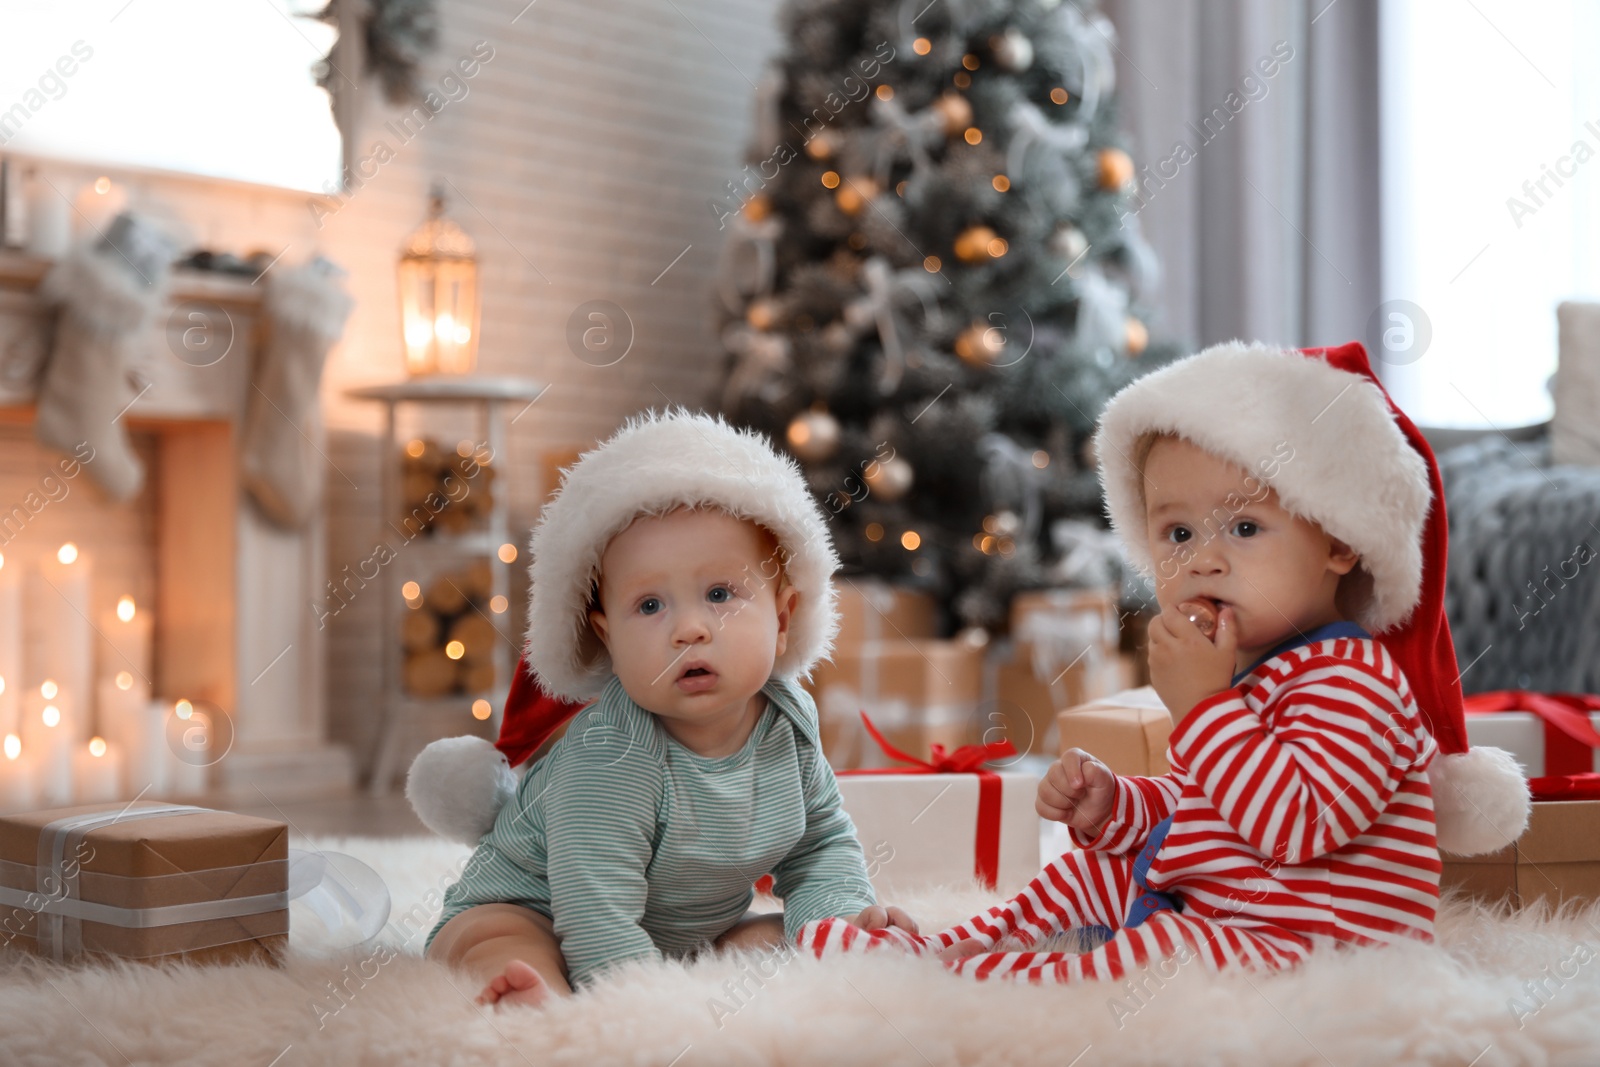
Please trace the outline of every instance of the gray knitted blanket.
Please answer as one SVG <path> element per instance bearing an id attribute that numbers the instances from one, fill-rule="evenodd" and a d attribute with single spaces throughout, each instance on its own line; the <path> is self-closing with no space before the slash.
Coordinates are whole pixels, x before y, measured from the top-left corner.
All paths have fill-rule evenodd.
<path id="1" fill-rule="evenodd" d="M 1446 610 L 1461 668 L 1465 693 L 1511 688 L 1561 692 L 1600 692 L 1600 560 L 1600 467 L 1551 465 L 1549 435 L 1517 443 L 1496 434 L 1438 454 L 1450 531 Z"/>

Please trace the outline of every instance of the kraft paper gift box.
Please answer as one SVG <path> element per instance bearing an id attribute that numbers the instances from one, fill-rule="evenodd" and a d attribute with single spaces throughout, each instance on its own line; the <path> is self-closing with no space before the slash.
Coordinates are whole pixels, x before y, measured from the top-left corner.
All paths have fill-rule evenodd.
<path id="1" fill-rule="evenodd" d="M 933 638 L 938 634 L 938 610 L 934 599 L 929 593 L 890 584 L 880 579 L 858 577 L 835 579 L 840 626 L 835 643 L 835 649 L 847 650 L 858 643 L 870 641 Z"/>
<path id="2" fill-rule="evenodd" d="M 1006 721 L 1006 735 L 1022 750 L 1053 755 L 1058 751 L 1058 716 L 1062 711 L 1132 688 L 1135 671 L 1132 659 L 1120 654 L 1087 656 L 1063 669 L 1052 656 L 1041 657 L 1037 645 L 1003 641 L 993 644 L 987 669 L 993 674 L 986 691 L 995 693 L 994 708 Z M 1015 724 L 1008 721 L 1013 714 L 1019 718 Z"/>
<path id="3" fill-rule="evenodd" d="M 887 759 L 861 728 L 860 711 L 867 710 L 880 731 L 896 746 L 911 752 L 925 751 L 935 742 L 950 748 L 979 740 L 987 725 L 980 722 L 979 709 L 984 659 L 982 649 L 958 640 L 920 639 L 908 641 L 873 641 L 835 652 L 832 662 L 818 665 L 814 682 L 825 754 L 835 769 L 887 766 Z"/>
<path id="4" fill-rule="evenodd" d="M 1075 747 L 1089 752 L 1119 775 L 1160 776 L 1171 770 L 1166 755 L 1169 737 L 1174 725 L 1171 716 L 1152 687 L 1144 686 L 1063 711 L 1058 715 L 1059 753 Z"/>
<path id="5" fill-rule="evenodd" d="M 906 894 L 939 885 L 968 885 L 978 876 L 980 844 L 988 844 L 997 894 L 1014 895 L 1041 870 L 1040 821 L 1034 806 L 1039 779 L 1034 774 L 998 772 L 998 801 L 980 835 L 980 779 L 973 773 L 879 774 L 844 772 L 837 777 L 845 811 L 850 815 L 866 858 L 869 876 L 881 903 L 895 903 L 895 894 Z"/>
<path id="6" fill-rule="evenodd" d="M 141 961 L 180 957 L 193 963 L 252 959 L 275 963 L 286 946 L 289 927 L 289 862 L 287 825 L 276 821 L 178 804 L 140 802 L 76 806 L 0 817 L 0 951 L 25 951 L 63 960 L 94 953 Z"/>
<path id="7" fill-rule="evenodd" d="M 992 643 L 985 694 L 992 694 L 997 710 L 1004 718 L 1019 713 L 1022 718 L 1007 733 L 1018 747 L 1034 752 L 1055 754 L 1057 713 L 1132 686 L 1132 662 L 1119 654 L 1120 632 L 1116 590 L 1108 588 L 1031 590 L 1019 593 L 1011 599 L 1010 636 Z"/>
<path id="8" fill-rule="evenodd" d="M 1090 617 L 1102 638 L 1115 650 L 1118 639 L 1119 614 L 1117 608 L 1119 592 L 1112 587 L 1058 588 L 1022 591 L 1014 595 L 1010 604 L 1009 623 L 1011 635 L 1027 640 L 1027 632 L 1034 624 L 1029 620 L 1036 615 L 1062 617 Z"/>
<path id="9" fill-rule="evenodd" d="M 1453 888 L 1486 902 L 1509 901 L 1514 907 L 1525 907 L 1537 900 L 1547 900 L 1553 906 L 1566 899 L 1594 900 L 1600 897 L 1600 800 L 1534 801 L 1528 829 L 1517 842 L 1493 853 L 1465 858 L 1442 853 L 1441 888 Z"/>

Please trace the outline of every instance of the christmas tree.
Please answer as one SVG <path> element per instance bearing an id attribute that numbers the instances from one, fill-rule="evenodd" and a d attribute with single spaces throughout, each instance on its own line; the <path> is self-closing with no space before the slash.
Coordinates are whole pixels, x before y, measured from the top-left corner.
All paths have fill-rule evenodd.
<path id="1" fill-rule="evenodd" d="M 732 422 L 761 430 L 796 455 L 828 515 L 846 573 L 877 575 L 934 592 L 952 626 L 1003 627 L 1011 596 L 1021 589 L 1114 583 L 1123 577 L 1104 522 L 1089 440 L 1105 401 L 1125 383 L 1173 357 L 1171 346 L 1150 343 L 1146 303 L 1157 267 L 1134 213 L 1134 164 L 1120 144 L 1113 98 L 1112 27 L 1088 4 L 1057 0 L 1000 0 L 941 4 L 920 0 L 791 0 L 781 16 L 789 46 L 757 91 L 757 130 L 742 172 L 710 206 L 727 235 L 716 303 L 730 366 L 721 407 Z"/>

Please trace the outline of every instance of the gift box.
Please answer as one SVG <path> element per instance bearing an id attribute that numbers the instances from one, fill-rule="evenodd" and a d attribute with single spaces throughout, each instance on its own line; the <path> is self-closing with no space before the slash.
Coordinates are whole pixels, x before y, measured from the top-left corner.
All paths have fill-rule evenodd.
<path id="1" fill-rule="evenodd" d="M 990 649 L 986 689 L 1001 716 L 1020 720 L 1008 732 L 1021 749 L 1053 755 L 1057 750 L 1057 713 L 1133 686 L 1134 662 L 1119 652 L 1120 632 L 1116 590 L 1108 588 L 1031 590 L 1017 594 L 1011 602 L 1010 636 L 993 642 Z"/>
<path id="2" fill-rule="evenodd" d="M 1040 819 L 1034 806 L 1039 776 L 1000 769 L 998 763 L 1018 757 L 1013 744 L 1003 740 L 946 751 L 943 745 L 930 746 L 931 759 L 921 760 L 895 747 L 863 713 L 863 728 L 886 756 L 905 768 L 847 770 L 836 775 L 843 806 L 852 819 L 867 861 L 869 877 L 880 900 L 938 885 L 963 885 L 973 880 L 1007 895 L 1014 894 L 1038 873 L 1041 866 Z"/>
<path id="3" fill-rule="evenodd" d="M 951 747 L 978 740 L 985 727 L 978 714 L 982 684 L 983 650 L 960 640 L 918 639 L 863 642 L 835 653 L 832 662 L 819 664 L 813 680 L 813 695 L 818 707 L 825 755 L 834 769 L 886 766 L 886 757 L 861 728 L 860 711 L 869 710 L 880 731 L 893 743 L 906 751 L 925 751 L 936 742 Z"/>
<path id="4" fill-rule="evenodd" d="M 1079 634 L 1100 641 L 1113 651 L 1117 647 L 1119 629 L 1118 590 L 1112 587 L 1058 588 L 1022 591 L 1014 595 L 1010 604 L 1009 625 L 1012 636 L 1022 640 L 1033 640 L 1037 636 L 1066 629 L 1070 636 L 1082 643 Z"/>
<path id="5" fill-rule="evenodd" d="M 1059 751 L 1058 717 L 1061 712 L 1131 688 L 1136 680 L 1133 659 L 1120 654 L 1089 656 L 1060 668 L 1052 657 L 1041 657 L 1037 646 L 999 640 L 992 647 L 987 668 L 993 677 L 986 690 L 994 693 L 994 708 L 1007 725 L 1006 735 L 1022 750 L 1053 755 Z"/>
<path id="6" fill-rule="evenodd" d="M 256 959 L 275 963 L 286 946 L 289 926 L 289 858 L 287 826 L 277 821 L 158 801 L 77 806 L 0 817 L 0 951 L 26 951 L 61 960 L 92 953 L 136 960 L 182 958 L 196 963 Z"/>
<path id="7" fill-rule="evenodd" d="M 1541 693 L 1517 690 L 1504 690 L 1466 695 L 1464 700 L 1468 741 L 1473 745 L 1495 747 L 1511 752 L 1529 778 L 1600 772 L 1600 697 L 1583 694 Z"/>
<path id="8" fill-rule="evenodd" d="M 1058 717 L 1059 753 L 1071 748 L 1079 748 L 1092 754 L 1118 775 L 1159 776 L 1171 770 L 1166 755 L 1169 737 L 1174 725 L 1171 716 L 1152 687 L 1144 686 L 1062 711 Z"/>
<path id="9" fill-rule="evenodd" d="M 840 624 L 835 649 L 846 650 L 862 642 L 932 638 L 939 634 L 937 602 L 929 593 L 892 585 L 879 579 L 858 577 L 839 579 L 835 584 Z"/>
<path id="10" fill-rule="evenodd" d="M 1452 888 L 1487 902 L 1509 901 L 1514 907 L 1524 907 L 1537 900 L 1548 900 L 1553 906 L 1567 899 L 1593 900 L 1600 896 L 1600 799 L 1533 801 L 1529 827 L 1515 843 L 1490 854 L 1465 857 L 1442 854 L 1441 888 Z"/>

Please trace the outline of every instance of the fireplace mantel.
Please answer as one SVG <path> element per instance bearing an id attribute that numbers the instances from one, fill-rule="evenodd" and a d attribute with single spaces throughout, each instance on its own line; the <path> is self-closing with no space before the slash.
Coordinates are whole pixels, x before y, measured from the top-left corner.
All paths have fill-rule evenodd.
<path id="1" fill-rule="evenodd" d="M 259 338 L 261 287 L 246 278 L 179 271 L 172 275 L 167 310 L 152 327 L 132 373 L 139 394 L 123 418 L 130 432 L 150 435 L 155 453 L 142 493 L 153 494 L 156 531 L 150 557 L 156 575 L 154 694 L 210 701 L 229 714 L 234 732 L 230 750 L 214 767 L 212 787 L 219 795 L 269 801 L 353 787 L 355 765 L 346 750 L 325 741 L 325 639 L 310 605 L 321 602 L 326 568 L 326 520 L 320 512 L 301 530 L 287 531 L 266 522 L 239 483 L 238 448 Z M 10 251 L 0 251 L 0 421 L 31 423 L 38 378 L 50 349 L 55 313 L 35 293 L 51 263 Z M 319 414 L 300 430 L 316 442 L 322 438 Z"/>

